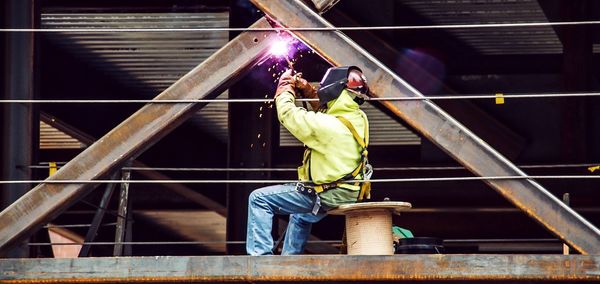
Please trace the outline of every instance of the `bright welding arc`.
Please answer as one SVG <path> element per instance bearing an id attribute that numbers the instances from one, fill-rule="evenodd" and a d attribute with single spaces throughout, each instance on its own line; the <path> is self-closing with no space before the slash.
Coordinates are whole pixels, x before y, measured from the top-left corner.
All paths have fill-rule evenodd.
<path id="1" fill-rule="evenodd" d="M 273 55 L 277 57 L 284 57 L 287 62 L 290 69 L 293 69 L 293 64 L 290 60 L 289 58 L 290 46 L 290 41 L 285 39 L 283 39 L 276 41 L 272 46 L 270 52 Z"/>

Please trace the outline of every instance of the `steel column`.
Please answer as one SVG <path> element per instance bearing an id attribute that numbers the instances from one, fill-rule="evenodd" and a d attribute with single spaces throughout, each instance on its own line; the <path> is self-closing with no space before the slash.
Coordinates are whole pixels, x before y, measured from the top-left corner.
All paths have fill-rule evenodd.
<path id="1" fill-rule="evenodd" d="M 32 163 L 33 155 L 33 147 L 37 147 L 34 141 L 37 120 L 35 118 L 33 105 L 24 104 L 7 104 L 2 106 L 2 115 L 0 119 L 1 129 L 1 155 L 2 171 L 1 175 L 3 180 L 26 180 L 31 179 L 31 172 L 27 166 Z M 34 99 L 34 33 L 8 33 L 6 37 L 3 72 L 4 88 L 4 99 Z M 34 13 L 33 0 L 9 0 L 2 3 L 4 10 L 3 20 L 8 28 L 34 28 Z M 21 185 L 7 185 L 1 186 L 0 199 L 0 209 L 6 208 L 13 202 L 26 193 L 30 185 L 23 184 Z M 27 247 L 10 252 L 10 256 L 26 256 L 28 252 Z M 0 226 L 6 225 L 0 222 Z"/>
<path id="2" fill-rule="evenodd" d="M 208 99 L 216 97 L 262 59 L 277 36 L 273 31 L 242 33 L 155 98 L 156 103 L 147 104 L 63 167 L 50 180 L 92 180 L 104 178 L 111 172 L 121 166 L 126 161 L 137 156 L 184 121 L 204 105 L 198 103 L 164 104 L 158 102 L 164 99 Z M 30 234 L 37 228 L 65 210 L 70 205 L 91 191 L 96 186 L 83 184 L 40 184 L 0 213 L 0 251 Z M 269 27 L 268 21 L 261 19 L 253 27 Z"/>
<path id="3" fill-rule="evenodd" d="M 524 172 L 432 102 L 428 100 L 416 101 L 389 101 L 381 103 L 404 120 L 476 175 L 483 176 L 525 176 Z M 533 180 L 496 180 L 485 182 L 514 204 L 573 247 L 585 254 L 600 254 L 600 231 L 590 223 Z M 379 97 L 424 97 L 421 93 L 408 84 L 388 68 L 342 33 L 337 31 L 292 31 L 296 36 L 309 45 L 325 59 L 335 65 L 356 65 L 361 67 L 369 80 L 373 95 Z M 256 6 L 285 27 L 326 27 L 333 28 L 333 26 L 313 11 L 300 0 L 281 1 L 263 0 L 251 0 Z"/>
<path id="4" fill-rule="evenodd" d="M 213 282 L 298 281 L 363 281 L 367 282 L 384 281 L 431 281 L 435 280 L 474 281 L 478 283 L 485 280 L 506 281 L 541 281 L 545 283 L 553 281 L 600 281 L 600 256 L 562 255 L 431 255 L 362 256 L 318 255 L 263 257 L 237 256 L 174 256 L 101 258 L 51 259 L 0 259 L 0 282 L 7 283 L 109 283 L 122 282 L 133 283 Z"/>

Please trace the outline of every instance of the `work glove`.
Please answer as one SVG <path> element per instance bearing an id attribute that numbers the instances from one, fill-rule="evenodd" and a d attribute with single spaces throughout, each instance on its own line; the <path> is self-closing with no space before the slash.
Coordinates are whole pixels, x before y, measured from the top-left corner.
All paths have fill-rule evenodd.
<path id="1" fill-rule="evenodd" d="M 307 98 L 316 98 L 317 96 L 317 90 L 311 85 L 309 83 L 306 79 L 300 77 L 296 77 L 295 81 L 295 85 L 296 89 L 300 91 L 302 97 Z"/>
<path id="2" fill-rule="evenodd" d="M 295 82 L 295 86 L 297 90 L 298 90 L 302 97 L 310 99 L 318 98 L 317 90 L 305 79 L 300 77 L 301 76 L 297 76 Z M 317 101 L 310 101 L 311 106 L 313 110 L 317 110 L 319 107 L 319 102 Z"/>
<path id="3" fill-rule="evenodd" d="M 275 95 L 275 99 L 276 98 L 280 95 L 285 92 L 290 92 L 295 98 L 296 94 L 296 93 L 294 88 L 296 79 L 296 77 L 292 75 L 292 70 L 288 69 L 280 76 L 278 84 Z"/>

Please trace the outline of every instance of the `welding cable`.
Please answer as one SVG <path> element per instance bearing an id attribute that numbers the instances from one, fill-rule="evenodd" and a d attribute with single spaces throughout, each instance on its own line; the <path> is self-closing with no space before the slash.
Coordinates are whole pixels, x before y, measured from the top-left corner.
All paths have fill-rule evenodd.
<path id="1" fill-rule="evenodd" d="M 140 171 L 165 171 L 188 172 L 296 172 L 297 168 L 221 168 L 177 167 L 125 167 L 121 170 Z M 414 167 L 375 167 L 374 171 L 420 171 L 443 170 L 468 170 L 464 167 L 458 166 L 418 166 Z M 525 169 L 548 169 L 571 168 L 584 168 L 600 165 L 600 163 L 590 163 L 588 164 L 543 164 L 521 165 L 517 165 L 517 167 Z M 51 166 L 39 165 L 30 165 L 29 169 L 47 169 Z M 56 162 L 60 165 L 65 165 L 67 162 Z"/>
<path id="2" fill-rule="evenodd" d="M 38 33 L 108 33 L 131 32 L 234 32 L 255 32 L 274 31 L 278 32 L 283 31 L 331 31 L 335 32 L 342 31 L 362 31 L 385 30 L 420 30 L 443 29 L 469 29 L 492 28 L 529 27 L 544 27 L 567 26 L 598 25 L 600 21 L 596 20 L 588 21 L 571 21 L 549 22 L 499 23 L 469 24 L 418 25 L 406 26 L 394 25 L 396 26 L 357 26 L 335 27 L 284 27 L 254 28 L 250 27 L 244 28 L 220 27 L 184 28 L 75 28 L 71 29 L 67 28 L 6 28 L 0 29 L 0 32 L 27 33 L 35 32 Z"/>
<path id="3" fill-rule="evenodd" d="M 62 99 L 57 100 L 53 99 L 42 100 L 44 99 L 30 100 L 0 100 L 0 103 L 8 104 L 9 103 L 17 103 L 40 104 L 44 103 L 63 104 L 67 103 L 72 104 L 105 104 L 122 103 L 126 104 L 139 103 L 171 104 L 176 103 L 273 103 L 275 99 L 260 98 L 255 99 L 164 99 L 113 99 L 115 100 L 103 99 L 98 100 Z M 481 99 L 498 99 L 498 94 L 492 95 L 449 95 L 427 96 L 403 97 L 371 97 L 364 100 L 368 101 L 409 101 L 432 100 L 458 100 Z M 533 93 L 529 94 L 504 94 L 500 97 L 506 99 L 547 98 L 580 97 L 595 97 L 600 96 L 600 93 L 594 92 L 592 93 L 565 93 L 537 94 Z M 296 99 L 297 102 L 311 102 L 318 101 L 318 99 Z"/>
<path id="4" fill-rule="evenodd" d="M 209 180 L 64 180 L 51 179 L 47 180 L 1 180 L 0 184 L 119 184 L 123 183 L 128 184 L 272 184 L 295 183 L 301 182 L 298 180 Z M 489 176 L 481 177 L 477 176 L 469 177 L 441 177 L 397 178 L 385 179 L 357 180 L 347 180 L 347 182 L 352 183 L 356 182 L 360 183 L 364 182 L 379 183 L 395 183 L 418 182 L 431 182 L 454 181 L 484 181 L 503 180 L 546 179 L 600 179 L 600 175 L 525 175 L 523 176 Z"/>

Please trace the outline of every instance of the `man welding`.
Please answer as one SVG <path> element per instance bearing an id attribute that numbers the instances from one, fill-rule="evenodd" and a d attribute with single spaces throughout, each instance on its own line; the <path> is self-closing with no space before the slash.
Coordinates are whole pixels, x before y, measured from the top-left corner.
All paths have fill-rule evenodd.
<path id="1" fill-rule="evenodd" d="M 288 70 L 280 77 L 275 96 L 278 119 L 285 128 L 306 146 L 302 163 L 298 170 L 298 177 L 301 182 L 259 188 L 252 192 L 249 198 L 247 237 L 246 249 L 249 255 L 273 255 L 272 221 L 275 214 L 290 215 L 282 252 L 283 255 L 299 254 L 303 252 L 313 224 L 325 217 L 328 210 L 335 208 L 342 204 L 360 201 L 370 196 L 370 185 L 367 181 L 371 177 L 372 169 L 367 160 L 369 135 L 367 116 L 359 107 L 367 97 L 368 91 L 367 81 L 361 70 L 354 66 L 328 68 L 317 91 L 304 79 Z M 315 111 L 309 111 L 294 104 L 297 97 L 319 98 L 310 104 Z"/>

